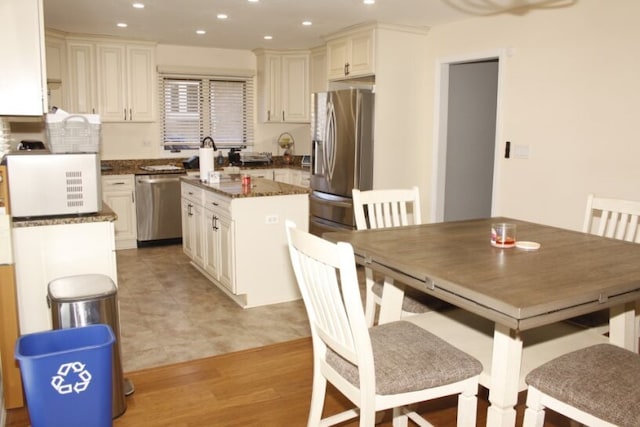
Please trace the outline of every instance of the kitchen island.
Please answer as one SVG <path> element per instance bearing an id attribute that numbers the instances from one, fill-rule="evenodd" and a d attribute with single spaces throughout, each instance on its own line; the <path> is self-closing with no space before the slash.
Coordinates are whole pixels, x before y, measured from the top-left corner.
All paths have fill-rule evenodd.
<path id="1" fill-rule="evenodd" d="M 247 308 L 295 300 L 300 298 L 289 257 L 284 226 L 284 220 L 290 219 L 303 229 L 308 229 L 308 189 L 267 179 L 252 178 L 250 185 L 243 185 L 240 174 L 224 174 L 219 183 L 205 183 L 192 176 L 182 177 L 181 190 L 183 244 L 184 253 L 191 258 L 192 265 L 243 308 Z"/>

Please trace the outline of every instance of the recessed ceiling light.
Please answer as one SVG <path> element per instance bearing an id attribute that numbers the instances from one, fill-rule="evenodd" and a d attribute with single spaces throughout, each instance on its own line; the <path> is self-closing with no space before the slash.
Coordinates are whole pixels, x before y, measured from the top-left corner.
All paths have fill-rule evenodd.
<path id="1" fill-rule="evenodd" d="M 196 30 L 196 34 L 201 35 L 207 34 L 206 33 L 206 31 L 204 30 Z"/>
<path id="2" fill-rule="evenodd" d="M 228 18 L 228 15 L 221 13 L 219 14 L 217 14 L 217 18 L 223 20 Z"/>
<path id="3" fill-rule="evenodd" d="M 311 26 L 312 24 L 312 22 L 310 21 L 303 21 L 302 24 L 304 26 Z"/>
<path id="4" fill-rule="evenodd" d="M 125 28 L 129 26 L 125 23 L 117 23 L 117 26 L 121 28 Z"/>
<path id="5" fill-rule="evenodd" d="M 363 3 L 369 5 L 375 4 L 375 0 L 363 0 Z"/>
<path id="6" fill-rule="evenodd" d="M 268 35 L 267 35 L 263 37 L 265 40 L 272 40 L 273 38 L 272 36 Z"/>
<path id="7" fill-rule="evenodd" d="M 134 3 L 131 5 L 135 8 L 140 9 L 142 9 L 146 6 L 142 3 Z"/>
<path id="8" fill-rule="evenodd" d="M 260 0 L 249 0 L 247 1 L 256 3 Z"/>

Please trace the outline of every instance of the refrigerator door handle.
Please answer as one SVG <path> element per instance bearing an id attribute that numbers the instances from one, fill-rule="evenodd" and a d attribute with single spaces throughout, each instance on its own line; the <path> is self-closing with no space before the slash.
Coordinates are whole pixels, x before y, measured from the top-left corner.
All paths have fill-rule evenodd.
<path id="1" fill-rule="evenodd" d="M 336 115 L 334 106 L 332 102 L 328 102 L 327 107 L 327 120 L 325 130 L 325 145 L 323 151 L 323 166 L 326 179 L 331 182 L 334 173 L 336 153 Z"/>

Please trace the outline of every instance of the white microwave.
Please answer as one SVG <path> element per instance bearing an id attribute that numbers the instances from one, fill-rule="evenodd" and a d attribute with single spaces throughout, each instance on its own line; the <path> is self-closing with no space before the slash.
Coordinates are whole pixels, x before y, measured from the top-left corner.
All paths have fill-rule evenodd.
<path id="1" fill-rule="evenodd" d="M 97 153 L 73 153 L 57 154 L 39 151 L 23 151 L 7 155 L 8 182 L 12 217 L 36 217 L 95 213 L 101 210 L 102 206 L 101 181 L 101 173 L 99 157 Z"/>

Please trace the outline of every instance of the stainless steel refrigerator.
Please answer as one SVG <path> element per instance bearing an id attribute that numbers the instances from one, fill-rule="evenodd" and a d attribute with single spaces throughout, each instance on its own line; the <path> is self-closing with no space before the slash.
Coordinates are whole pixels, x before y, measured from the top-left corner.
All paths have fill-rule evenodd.
<path id="1" fill-rule="evenodd" d="M 374 95 L 370 89 L 348 89 L 312 94 L 311 129 L 312 137 L 310 213 L 309 232 L 319 235 L 327 231 L 355 229 L 352 196 L 352 189 L 368 190 L 372 188 L 373 168 Z"/>

